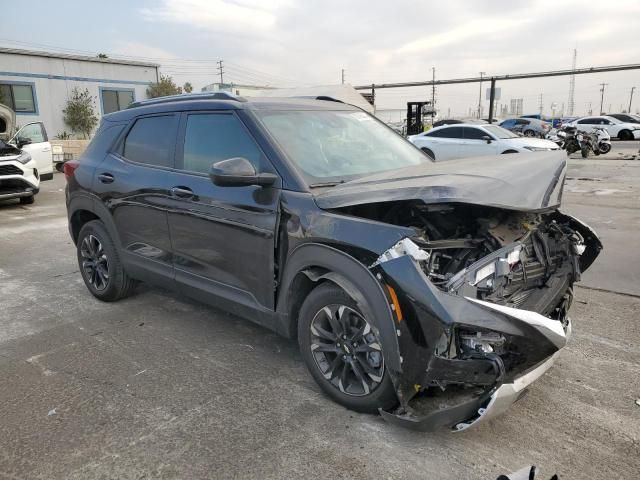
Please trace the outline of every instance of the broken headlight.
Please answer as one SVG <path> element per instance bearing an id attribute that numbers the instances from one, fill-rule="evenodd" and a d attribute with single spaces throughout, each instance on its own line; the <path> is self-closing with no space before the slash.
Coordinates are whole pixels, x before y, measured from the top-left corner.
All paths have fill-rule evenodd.
<path id="1" fill-rule="evenodd" d="M 458 337 L 460 349 L 467 352 L 490 353 L 499 352 L 507 339 L 503 335 L 497 332 L 489 331 L 478 331 L 463 329 L 458 331 Z"/>

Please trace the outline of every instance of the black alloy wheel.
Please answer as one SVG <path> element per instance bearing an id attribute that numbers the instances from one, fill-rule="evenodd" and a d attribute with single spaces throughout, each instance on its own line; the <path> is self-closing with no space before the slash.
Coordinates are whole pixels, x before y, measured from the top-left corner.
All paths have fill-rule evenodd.
<path id="1" fill-rule="evenodd" d="M 80 248 L 80 254 L 82 258 L 81 266 L 83 274 L 89 283 L 98 291 L 102 291 L 106 289 L 109 281 L 109 261 L 100 240 L 95 235 L 88 235 L 83 238 Z"/>
<path id="2" fill-rule="evenodd" d="M 359 396 L 367 395 L 374 391 L 380 384 L 384 375 L 384 361 L 381 347 L 372 331 L 371 327 L 362 315 L 346 305 L 333 304 L 325 306 L 316 313 L 310 325 L 311 337 L 311 351 L 317 366 L 326 380 L 346 395 Z"/>
<path id="3" fill-rule="evenodd" d="M 92 220 L 83 225 L 80 231 L 76 242 L 78 263 L 84 282 L 91 294 L 103 301 L 115 301 L 129 295 L 135 287 L 136 281 L 127 275 L 121 262 L 118 250 L 103 223 L 98 220 Z"/>
<path id="4" fill-rule="evenodd" d="M 386 410 L 397 405 L 397 397 L 386 366 L 382 346 L 371 323 L 366 319 L 356 302 L 343 290 L 331 282 L 325 282 L 310 292 L 300 309 L 298 325 L 298 340 L 302 356 L 309 371 L 323 391 L 336 401 L 346 407 L 359 412 L 377 413 L 380 408 Z"/>

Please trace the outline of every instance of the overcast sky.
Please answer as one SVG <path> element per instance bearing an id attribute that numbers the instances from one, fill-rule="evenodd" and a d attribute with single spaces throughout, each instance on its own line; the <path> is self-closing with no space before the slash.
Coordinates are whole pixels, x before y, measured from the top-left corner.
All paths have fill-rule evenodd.
<path id="1" fill-rule="evenodd" d="M 70 1 L 62 2 L 40 1 L 21 2 L 2 0 L 3 22 L 0 45 L 93 54 L 101 51 L 113 56 L 138 57 L 158 62 L 180 84 L 190 80 L 197 89 L 218 79 L 215 61 L 222 59 L 225 65 L 225 81 L 289 86 L 338 83 L 344 67 L 347 81 L 353 85 L 430 79 L 433 66 L 438 79 L 475 76 L 481 71 L 491 74 L 519 73 L 571 68 L 573 48 L 578 50 L 578 67 L 640 63 L 640 0 L 473 1 L 354 1 L 248 0 Z M 632 111 L 640 110 L 640 71 L 576 76 L 576 114 L 586 114 L 590 101 L 595 115 L 600 106 L 600 83 L 607 83 L 603 109 L 617 111 L 628 106 L 631 86 L 637 86 Z M 537 112 L 541 94 L 544 111 L 549 114 L 552 101 L 560 107 L 568 101 L 569 77 L 502 82 L 502 103 L 512 98 L 523 98 L 526 112 Z M 463 86 L 444 86 L 437 89 L 437 104 L 442 114 L 464 115 L 478 104 L 478 84 Z M 403 108 L 407 100 L 430 99 L 430 87 L 380 92 L 377 103 L 379 108 Z"/>

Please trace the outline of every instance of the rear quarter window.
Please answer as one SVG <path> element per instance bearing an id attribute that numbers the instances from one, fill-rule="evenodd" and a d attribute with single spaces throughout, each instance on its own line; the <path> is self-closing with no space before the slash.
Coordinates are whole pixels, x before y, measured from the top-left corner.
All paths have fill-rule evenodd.
<path id="1" fill-rule="evenodd" d="M 122 156 L 130 161 L 154 166 L 173 167 L 173 155 L 177 133 L 178 119 L 177 115 L 161 115 L 150 117 L 143 117 L 136 120 L 126 137 L 123 145 Z"/>

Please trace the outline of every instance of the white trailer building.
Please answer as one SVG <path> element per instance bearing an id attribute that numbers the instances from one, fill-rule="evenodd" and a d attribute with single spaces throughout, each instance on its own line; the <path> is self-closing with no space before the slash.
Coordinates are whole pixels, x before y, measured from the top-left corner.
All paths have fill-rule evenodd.
<path id="1" fill-rule="evenodd" d="M 159 65 L 152 63 L 25 50 L 0 47 L 0 100 L 16 112 L 18 126 L 37 121 L 43 122 L 51 138 L 64 131 L 71 132 L 63 120 L 63 110 L 74 87 L 84 90 L 86 88 L 95 99 L 95 110 L 98 117 L 125 108 L 132 102 L 146 98 L 146 90 L 150 83 L 159 81 Z"/>

